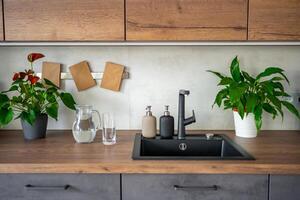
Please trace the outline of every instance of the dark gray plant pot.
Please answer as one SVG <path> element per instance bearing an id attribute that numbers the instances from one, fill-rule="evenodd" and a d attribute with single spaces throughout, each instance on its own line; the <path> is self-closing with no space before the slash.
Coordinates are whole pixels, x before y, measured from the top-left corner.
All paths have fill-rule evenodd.
<path id="1" fill-rule="evenodd" d="M 48 120 L 48 116 L 46 114 L 42 114 L 38 116 L 37 116 L 36 120 L 33 125 L 31 125 L 26 121 L 21 119 L 22 129 L 23 127 L 24 138 L 27 140 L 32 140 L 41 138 L 45 138 L 47 129 Z"/>

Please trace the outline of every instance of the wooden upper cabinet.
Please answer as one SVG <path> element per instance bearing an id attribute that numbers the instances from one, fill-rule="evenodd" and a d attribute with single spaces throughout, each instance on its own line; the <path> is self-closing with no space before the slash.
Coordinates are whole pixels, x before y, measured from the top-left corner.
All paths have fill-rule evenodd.
<path id="1" fill-rule="evenodd" d="M 249 40 L 300 40 L 300 0 L 249 0 Z"/>
<path id="2" fill-rule="evenodd" d="M 247 40 L 247 0 L 126 0 L 126 39 L 131 41 L 156 40 L 185 40 L 189 41 L 206 40 Z"/>
<path id="3" fill-rule="evenodd" d="M 4 40 L 3 24 L 3 15 L 2 10 L 3 12 L 2 5 L 2 1 L 0 0 L 0 41 L 3 40 Z"/>
<path id="4" fill-rule="evenodd" d="M 4 0 L 4 6 L 5 30 L 6 40 L 13 41 L 95 41 L 124 40 L 124 0 Z"/>

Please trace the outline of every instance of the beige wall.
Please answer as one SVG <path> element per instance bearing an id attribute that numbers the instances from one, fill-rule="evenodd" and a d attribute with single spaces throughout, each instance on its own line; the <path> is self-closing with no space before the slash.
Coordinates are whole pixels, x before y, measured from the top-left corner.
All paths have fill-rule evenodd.
<path id="1" fill-rule="evenodd" d="M 108 111 L 115 112 L 118 129 L 141 129 L 141 121 L 146 105 L 152 105 L 154 114 L 158 117 L 163 114 L 164 104 L 169 104 L 171 113 L 177 118 L 178 89 L 189 89 L 191 93 L 186 100 L 186 109 L 187 115 L 191 115 L 191 109 L 195 110 L 197 122 L 187 128 L 192 129 L 233 129 L 233 120 L 232 113 L 218 108 L 211 109 L 217 89 L 217 79 L 204 70 L 211 69 L 228 73 L 228 66 L 231 60 L 235 55 L 239 55 L 242 67 L 251 73 L 256 74 L 261 71 L 267 66 L 280 66 L 284 68 L 291 82 L 290 88 L 286 89 L 290 92 L 300 92 L 300 46 L 133 46 L 125 47 L 104 46 L 100 47 L 0 47 L 0 90 L 8 88 L 13 72 L 19 71 L 27 67 L 26 55 L 31 52 L 40 52 L 46 55 L 45 61 L 59 62 L 63 64 L 63 70 L 66 71 L 68 66 L 84 60 L 89 61 L 93 71 L 103 71 L 105 62 L 110 61 L 127 65 L 132 76 L 129 80 L 125 80 L 120 93 L 113 92 L 96 87 L 83 92 L 77 92 L 73 81 L 63 81 L 63 88 L 73 94 L 78 103 L 92 105 L 101 112 Z M 263 129 L 300 129 L 300 124 L 294 117 L 287 113 L 283 122 L 279 118 L 273 122 L 269 117 L 265 117 L 263 123 Z M 60 111 L 60 117 L 58 123 L 50 119 L 49 129 L 70 129 L 74 118 L 74 113 L 63 108 Z M 20 122 L 16 121 L 6 128 L 20 128 Z M 41 71 L 41 62 L 37 62 L 36 71 Z"/>

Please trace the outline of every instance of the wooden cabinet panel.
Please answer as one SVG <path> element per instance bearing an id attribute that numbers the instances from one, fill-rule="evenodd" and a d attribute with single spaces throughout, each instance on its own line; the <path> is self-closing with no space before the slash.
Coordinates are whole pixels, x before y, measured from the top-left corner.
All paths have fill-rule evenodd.
<path id="1" fill-rule="evenodd" d="M 5 26 L 6 40 L 15 41 L 81 41 L 124 40 L 124 0 L 50 0 L 4 0 Z"/>
<path id="2" fill-rule="evenodd" d="M 4 40 L 3 24 L 3 14 L 2 11 L 3 13 L 2 6 L 2 0 L 0 0 L 0 41 L 3 40 Z"/>
<path id="3" fill-rule="evenodd" d="M 270 175 L 270 200 L 293 200 L 300 199 L 300 189 L 299 191 L 300 185 L 300 175 Z"/>
<path id="4" fill-rule="evenodd" d="M 90 174 L 86 175 L 82 174 L 0 174 L 0 200 L 15 200 L 120 200 L 120 174 Z"/>
<path id="5" fill-rule="evenodd" d="M 300 40 L 300 0 L 249 0 L 249 40 Z"/>
<path id="6" fill-rule="evenodd" d="M 182 174 L 178 175 L 171 175 L 161 174 L 157 175 L 149 174 L 126 174 L 122 176 L 122 200 L 153 200 L 157 199 L 188 200 L 231 200 L 235 199 L 242 200 L 268 200 L 268 175 L 239 175 L 235 174 L 227 175 L 186 175 Z"/>
<path id="7" fill-rule="evenodd" d="M 126 0 L 126 39 L 129 40 L 211 40 L 247 40 L 247 0 L 163 0 Z"/>

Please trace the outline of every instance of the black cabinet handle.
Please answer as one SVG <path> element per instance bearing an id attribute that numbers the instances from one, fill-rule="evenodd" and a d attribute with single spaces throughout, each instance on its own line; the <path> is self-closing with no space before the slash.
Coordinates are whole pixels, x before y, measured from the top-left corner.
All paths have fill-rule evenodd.
<path id="1" fill-rule="evenodd" d="M 71 187 L 70 185 L 54 186 L 41 186 L 28 184 L 23 187 L 27 190 L 67 190 Z"/>
<path id="2" fill-rule="evenodd" d="M 216 185 L 208 186 L 185 186 L 175 185 L 173 186 L 174 190 L 178 191 L 177 190 L 202 190 L 202 191 L 207 190 L 218 191 L 216 190 L 220 189 L 220 187 Z"/>

